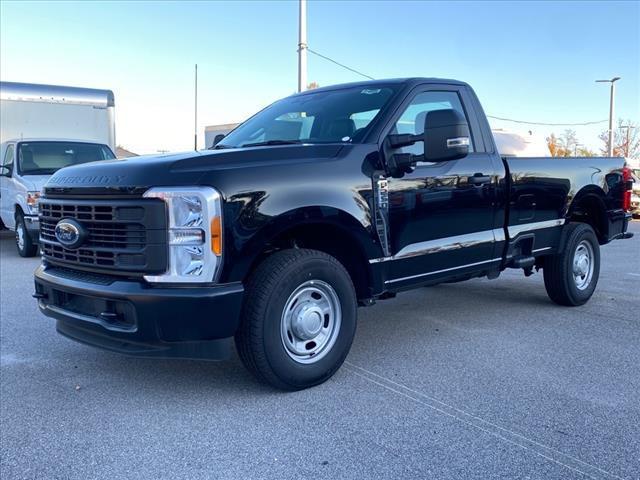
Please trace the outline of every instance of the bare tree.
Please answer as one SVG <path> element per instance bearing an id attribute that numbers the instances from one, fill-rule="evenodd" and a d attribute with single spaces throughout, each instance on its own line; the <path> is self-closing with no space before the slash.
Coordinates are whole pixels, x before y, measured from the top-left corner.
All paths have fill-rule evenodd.
<path id="1" fill-rule="evenodd" d="M 567 129 L 559 138 L 553 133 L 548 137 L 546 139 L 551 156 L 556 157 L 569 157 L 575 155 L 577 147 L 579 144 L 576 133 L 574 130 Z"/>
<path id="2" fill-rule="evenodd" d="M 629 120 L 624 121 L 620 118 L 614 131 L 614 138 L 613 155 L 631 158 L 636 158 L 640 157 L 640 138 L 639 125 Z M 608 145 L 609 147 L 608 131 L 603 131 L 598 137 L 603 143 L 601 150 L 602 155 L 608 155 Z"/>
<path id="3" fill-rule="evenodd" d="M 563 150 L 567 153 L 563 156 L 572 156 L 574 153 L 579 143 L 575 130 L 567 129 L 560 138 L 560 143 Z"/>

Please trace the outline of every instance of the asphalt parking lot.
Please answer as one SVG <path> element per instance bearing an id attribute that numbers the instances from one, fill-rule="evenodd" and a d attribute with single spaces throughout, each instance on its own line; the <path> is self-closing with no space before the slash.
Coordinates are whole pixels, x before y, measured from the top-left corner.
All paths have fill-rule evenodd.
<path id="1" fill-rule="evenodd" d="M 575 308 L 557 307 L 546 297 L 541 274 L 525 279 L 520 272 L 508 271 L 496 280 L 477 280 L 416 290 L 361 310 L 355 343 L 344 367 L 327 383 L 304 392 L 282 393 L 256 383 L 236 358 L 224 363 L 129 358 L 83 346 L 57 335 L 53 321 L 39 314 L 32 293 L 32 273 L 39 260 L 19 258 L 7 232 L 0 237 L 1 479 L 254 478 L 400 479 L 405 478 L 640 479 L 640 223 L 633 222 L 634 239 L 614 242 L 602 249 L 602 272 L 596 294 L 586 306 Z"/>

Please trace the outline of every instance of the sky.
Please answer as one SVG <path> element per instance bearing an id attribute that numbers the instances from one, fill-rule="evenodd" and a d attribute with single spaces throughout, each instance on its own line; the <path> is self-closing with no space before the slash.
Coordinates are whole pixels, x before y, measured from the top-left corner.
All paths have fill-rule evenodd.
<path id="1" fill-rule="evenodd" d="M 0 4 L 0 80 L 112 89 L 115 94 L 117 143 L 139 154 L 193 149 L 194 111 L 194 64 L 199 64 L 198 135 L 203 146 L 205 125 L 239 122 L 275 100 L 297 91 L 298 1 L 221 2 L 152 1 L 18 2 L 2 0 Z M 640 122 L 640 1 L 507 2 L 365 1 L 308 1 L 308 44 L 310 48 L 377 79 L 417 76 L 452 78 L 466 81 L 474 88 L 487 114 L 530 122 L 575 123 L 604 120 L 609 116 L 609 85 L 594 83 L 597 78 L 623 77 L 617 84 L 616 117 Z M 533 130 L 535 135 L 561 134 L 565 128 L 575 128 L 580 142 L 593 149 L 602 146 L 596 136 L 608 127 L 606 122 L 587 127 L 533 126 L 491 120 L 492 126 L 513 131 Z M 363 77 L 309 54 L 308 79 L 323 86 L 359 80 Z"/>

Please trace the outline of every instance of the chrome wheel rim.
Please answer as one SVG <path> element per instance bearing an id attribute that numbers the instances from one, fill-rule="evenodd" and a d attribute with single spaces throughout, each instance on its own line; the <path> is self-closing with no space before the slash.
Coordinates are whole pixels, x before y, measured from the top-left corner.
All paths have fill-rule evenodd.
<path id="1" fill-rule="evenodd" d="M 281 319 L 281 339 L 287 353 L 294 361 L 304 364 L 310 364 L 319 361 L 331 350 L 337 339 L 340 329 L 342 317 L 340 302 L 337 294 L 331 285 L 321 280 L 309 280 L 298 286 L 290 296 L 285 304 Z"/>
<path id="2" fill-rule="evenodd" d="M 20 250 L 24 250 L 25 240 L 25 235 L 24 228 L 22 223 L 17 224 L 16 233 L 16 239 L 17 245 Z"/>
<path id="3" fill-rule="evenodd" d="M 578 290 L 585 290 L 590 284 L 593 276 L 594 268 L 594 253 L 592 245 L 587 241 L 583 239 L 578 245 L 575 251 L 573 261 L 573 276 L 575 285 Z"/>

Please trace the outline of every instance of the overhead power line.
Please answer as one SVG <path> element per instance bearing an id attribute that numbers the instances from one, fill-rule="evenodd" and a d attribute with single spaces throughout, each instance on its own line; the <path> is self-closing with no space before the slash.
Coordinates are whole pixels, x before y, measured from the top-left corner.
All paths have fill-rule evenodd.
<path id="1" fill-rule="evenodd" d="M 371 80 L 374 80 L 374 78 L 359 71 L 355 69 L 349 67 L 331 58 L 321 54 L 307 47 L 306 49 L 308 52 L 313 54 L 324 59 L 337 65 L 350 71 L 362 76 Z"/>
<path id="2" fill-rule="evenodd" d="M 607 122 L 607 119 L 596 121 L 585 122 L 579 123 L 556 123 L 534 122 L 524 121 L 489 115 L 486 116 L 489 118 L 521 124 L 537 125 L 548 126 L 584 126 L 597 124 Z"/>
<path id="3" fill-rule="evenodd" d="M 507 118 L 489 115 L 487 115 L 488 118 L 521 124 L 547 126 L 585 126 L 598 124 L 607 122 L 607 119 L 595 121 L 576 123 L 556 123 L 534 122 Z M 341 63 L 329 57 L 315 51 L 307 46 L 306 51 L 326 60 L 352 72 L 371 80 L 375 78 Z"/>

